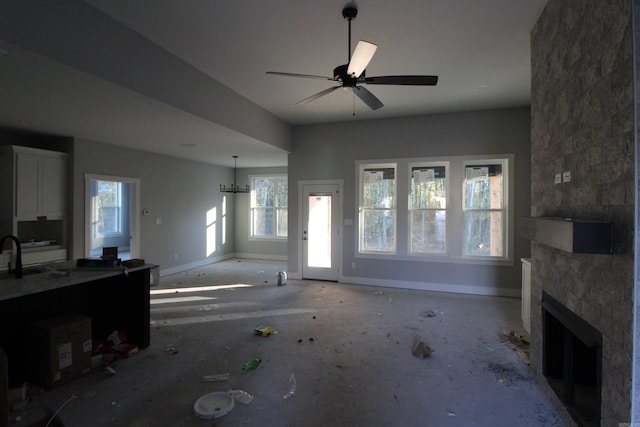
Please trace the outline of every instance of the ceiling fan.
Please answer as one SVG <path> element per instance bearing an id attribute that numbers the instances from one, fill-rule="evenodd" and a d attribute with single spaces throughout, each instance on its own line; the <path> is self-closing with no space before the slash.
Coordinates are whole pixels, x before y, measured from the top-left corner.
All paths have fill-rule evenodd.
<path id="1" fill-rule="evenodd" d="M 342 11 L 342 16 L 349 21 L 348 50 L 348 64 L 340 65 L 333 70 L 333 77 L 272 71 L 268 71 L 267 74 L 334 81 L 339 83 L 339 85 L 328 88 L 296 103 L 296 105 L 305 105 L 340 88 L 350 89 L 371 109 L 376 110 L 384 106 L 381 101 L 361 84 L 398 85 L 432 86 L 437 84 L 438 76 L 428 75 L 400 75 L 369 77 L 365 77 L 365 70 L 377 49 L 377 45 L 363 40 L 359 41 L 351 56 L 351 21 L 357 16 L 357 8 L 354 3 L 349 3 Z"/>

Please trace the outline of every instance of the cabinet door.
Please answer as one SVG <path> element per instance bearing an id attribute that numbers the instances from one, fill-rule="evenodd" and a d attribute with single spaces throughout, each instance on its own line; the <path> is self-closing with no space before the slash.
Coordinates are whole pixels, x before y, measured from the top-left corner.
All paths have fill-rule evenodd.
<path id="1" fill-rule="evenodd" d="M 23 219 L 34 220 L 38 214 L 39 210 L 39 194 L 38 187 L 39 179 L 38 170 L 39 158 L 33 155 L 19 153 L 16 157 L 16 218 Z"/>
<path id="2" fill-rule="evenodd" d="M 40 215 L 46 216 L 50 219 L 57 219 L 62 218 L 64 210 L 65 166 L 65 160 L 60 158 L 48 158 L 44 157 L 40 159 L 40 203 Z"/>

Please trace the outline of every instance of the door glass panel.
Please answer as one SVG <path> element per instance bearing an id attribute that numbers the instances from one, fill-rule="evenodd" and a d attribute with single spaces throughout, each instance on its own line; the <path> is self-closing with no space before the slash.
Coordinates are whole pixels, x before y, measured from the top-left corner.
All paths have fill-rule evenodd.
<path id="1" fill-rule="evenodd" d="M 309 218 L 307 231 L 308 239 L 308 253 L 307 266 L 312 267 L 331 268 L 332 264 L 331 241 L 331 222 L 332 196 L 328 195 L 310 195 L 308 198 L 308 206 Z"/>

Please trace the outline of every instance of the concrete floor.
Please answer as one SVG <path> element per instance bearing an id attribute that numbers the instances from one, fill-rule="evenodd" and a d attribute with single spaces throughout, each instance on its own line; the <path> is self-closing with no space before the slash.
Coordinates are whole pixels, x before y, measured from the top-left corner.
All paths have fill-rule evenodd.
<path id="1" fill-rule="evenodd" d="M 286 268 L 283 263 L 242 260 L 230 260 L 196 270 L 163 278 L 159 286 L 152 289 L 151 346 L 130 358 L 119 361 L 112 376 L 99 369 L 68 384 L 35 397 L 33 402 L 55 410 L 73 396 L 59 412 L 60 419 L 69 427 L 78 426 L 323 426 L 562 426 L 562 421 L 518 354 L 500 342 L 497 334 L 505 330 L 523 331 L 520 320 L 520 300 L 309 281 L 288 280 L 287 286 L 276 286 L 277 272 Z M 237 402 L 230 413 L 214 420 L 202 420 L 193 415 L 194 401 L 209 392 L 242 389 L 255 397 L 249 405 Z M 434 350 L 425 360 L 410 354 L 414 342 L 420 339 Z M 255 336 L 254 328 L 261 325 L 273 326 L 277 333 L 268 337 Z M 257 369 L 244 374 L 241 365 L 256 357 L 263 361 Z M 203 382 L 203 376 L 229 373 L 228 381 Z M 286 400 L 291 373 L 296 379 L 295 394 Z M 210 289 L 190 290 L 186 288 L 214 286 Z M 424 315 L 430 309 L 435 316 Z"/>

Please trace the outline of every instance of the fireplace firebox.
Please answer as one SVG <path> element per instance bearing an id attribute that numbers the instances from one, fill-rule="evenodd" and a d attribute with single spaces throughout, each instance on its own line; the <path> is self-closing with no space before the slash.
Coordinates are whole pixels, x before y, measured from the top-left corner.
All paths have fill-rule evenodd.
<path id="1" fill-rule="evenodd" d="M 551 296 L 543 291 L 542 304 L 543 337 L 542 360 L 542 371 L 549 384 L 576 423 L 582 426 L 600 426 L 602 353 L 602 336 L 600 332 Z"/>

